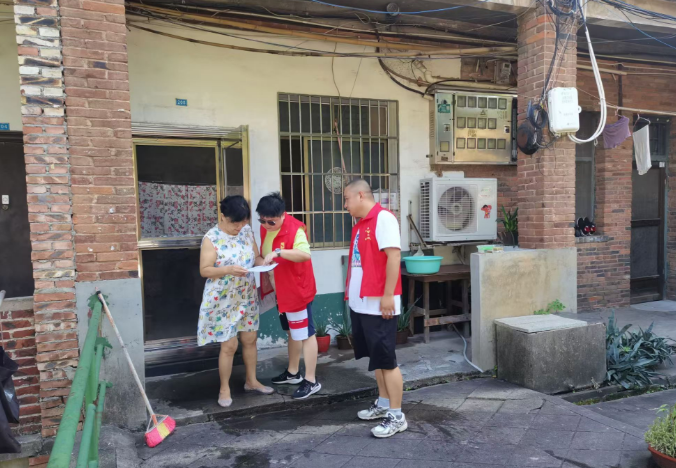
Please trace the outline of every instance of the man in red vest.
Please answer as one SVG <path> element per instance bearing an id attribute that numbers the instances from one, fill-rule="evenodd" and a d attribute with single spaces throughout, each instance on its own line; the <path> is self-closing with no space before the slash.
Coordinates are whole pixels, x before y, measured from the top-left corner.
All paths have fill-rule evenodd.
<path id="1" fill-rule="evenodd" d="M 378 400 L 368 409 L 358 412 L 358 417 L 363 420 L 382 419 L 381 423 L 371 430 L 374 437 L 385 438 L 407 429 L 407 421 L 401 410 L 403 393 L 403 379 L 395 356 L 395 345 L 397 326 L 397 316 L 400 312 L 401 280 L 401 241 L 398 221 L 394 215 L 375 202 L 370 185 L 360 178 L 349 183 L 344 190 L 345 208 L 358 221 L 352 230 L 346 289 L 346 298 L 349 304 L 353 335 L 353 345 L 356 359 L 369 357 L 369 371 L 375 371 L 379 394 Z"/>
<path id="2" fill-rule="evenodd" d="M 307 238 L 305 225 L 293 217 L 285 213 L 285 202 L 278 192 L 267 195 L 260 200 L 256 208 L 261 226 L 261 252 L 266 264 L 278 263 L 274 270 L 261 274 L 262 292 L 263 297 L 275 290 L 282 329 L 287 331 L 289 362 L 287 369 L 279 376 L 272 379 L 273 384 L 301 384 L 291 398 L 304 399 L 322 389 L 315 375 L 318 353 L 318 348 L 312 315 L 312 302 L 316 294 L 316 288 L 309 243 Z M 305 365 L 305 377 L 302 376 L 299 369 L 301 352 L 303 353 Z"/>

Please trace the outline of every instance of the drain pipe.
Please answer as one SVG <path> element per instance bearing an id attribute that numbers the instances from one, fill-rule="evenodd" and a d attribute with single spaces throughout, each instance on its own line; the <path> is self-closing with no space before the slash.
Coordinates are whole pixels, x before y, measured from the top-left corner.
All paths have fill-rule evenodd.
<path id="1" fill-rule="evenodd" d="M 6 294 L 6 292 L 5 290 L 1 290 L 0 293 L 0 307 L 1 307 Z"/>
<path id="2" fill-rule="evenodd" d="M 459 331 L 455 325 L 456 324 L 451 324 L 453 328 L 458 335 L 462 339 L 464 343 L 463 356 L 466 362 L 481 373 L 485 372 L 484 371 L 469 360 L 466 353 L 467 349 L 467 342 L 465 338 Z"/>

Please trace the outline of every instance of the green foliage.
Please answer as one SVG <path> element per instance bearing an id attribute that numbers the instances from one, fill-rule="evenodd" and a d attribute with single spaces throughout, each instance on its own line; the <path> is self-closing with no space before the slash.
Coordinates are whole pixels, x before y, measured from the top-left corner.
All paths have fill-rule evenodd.
<path id="1" fill-rule="evenodd" d="M 655 450 L 670 457 L 676 457 L 676 405 L 670 408 L 664 404 L 658 411 L 658 413 L 667 413 L 662 417 L 658 417 L 653 423 L 645 435 L 645 441 Z"/>
<path id="2" fill-rule="evenodd" d="M 546 309 L 541 309 L 534 311 L 533 315 L 548 315 L 553 313 L 557 313 L 565 310 L 565 306 L 559 300 L 555 300 L 547 305 Z"/>
<path id="3" fill-rule="evenodd" d="M 503 217 L 496 220 L 502 223 L 506 232 L 514 233 L 518 232 L 518 208 L 516 208 L 512 214 L 511 208 L 508 212 L 503 205 L 501 210 L 502 210 Z"/>
<path id="4" fill-rule="evenodd" d="M 655 368 L 666 361 L 672 362 L 673 347 L 668 342 L 666 338 L 659 337 L 652 332 L 653 323 L 645 331 L 640 328 L 638 332 L 630 332 L 631 324 L 627 325 L 620 329 L 617 325 L 614 310 L 608 322 L 606 337 L 606 349 L 607 369 L 606 382 L 620 385 L 626 389 L 648 387 L 651 383 L 651 378 L 658 375 Z"/>
<path id="5" fill-rule="evenodd" d="M 410 322 L 413 309 L 418 302 L 422 298 L 418 298 L 413 304 L 409 306 L 407 310 L 403 312 L 398 316 L 397 331 L 401 332 L 409 329 Z"/>
<path id="6" fill-rule="evenodd" d="M 352 333 L 352 329 L 351 324 L 349 320 L 344 314 L 342 322 L 338 325 L 334 324 L 330 327 L 336 332 L 338 336 L 349 337 Z"/>
<path id="7" fill-rule="evenodd" d="M 324 337 L 328 335 L 328 332 L 330 328 L 327 321 L 323 320 L 319 320 L 321 321 L 315 321 L 314 327 L 315 329 L 315 333 L 317 337 Z"/>

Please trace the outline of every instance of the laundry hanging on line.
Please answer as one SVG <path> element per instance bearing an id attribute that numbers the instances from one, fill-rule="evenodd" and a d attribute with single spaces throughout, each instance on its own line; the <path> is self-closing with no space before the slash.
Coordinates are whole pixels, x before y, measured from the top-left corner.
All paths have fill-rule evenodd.
<path id="1" fill-rule="evenodd" d="M 624 142 L 628 138 L 632 135 L 629 129 L 629 118 L 624 116 L 620 116 L 619 120 L 614 123 L 605 125 L 603 132 L 604 148 L 607 149 L 611 149 L 615 148 Z"/>
<path id="2" fill-rule="evenodd" d="M 652 166 L 650 150 L 649 129 L 649 125 L 646 125 L 637 130 L 635 129 L 633 136 L 634 152 L 638 174 L 643 175 L 647 173 Z"/>

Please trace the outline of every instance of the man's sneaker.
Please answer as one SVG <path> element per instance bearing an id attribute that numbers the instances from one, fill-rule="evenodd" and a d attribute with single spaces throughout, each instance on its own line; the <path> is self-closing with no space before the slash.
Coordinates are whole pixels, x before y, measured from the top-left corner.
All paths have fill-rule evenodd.
<path id="1" fill-rule="evenodd" d="M 287 368 L 283 373 L 276 377 L 271 380 L 273 384 L 278 384 L 276 385 L 285 384 L 291 384 L 295 385 L 300 383 L 304 380 L 300 372 L 294 374 L 290 374 Z"/>
<path id="2" fill-rule="evenodd" d="M 378 406 L 378 400 L 376 400 L 374 404 L 370 405 L 372 406 L 366 410 L 362 410 L 358 412 L 359 419 L 366 420 L 371 420 L 383 418 L 385 417 L 389 408 L 385 408 Z"/>
<path id="3" fill-rule="evenodd" d="M 387 412 L 385 419 L 371 431 L 374 436 L 378 438 L 385 438 L 390 437 L 397 433 L 405 431 L 408 428 L 406 419 L 404 415 L 399 419 L 393 414 L 391 412 Z"/>
<path id="4" fill-rule="evenodd" d="M 304 378 L 299 388 L 292 394 L 292 399 L 304 399 L 321 390 L 321 385 L 318 381 L 314 383 L 312 383 Z"/>

